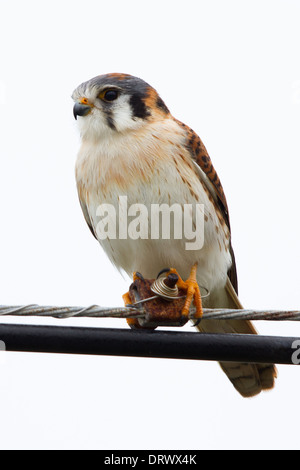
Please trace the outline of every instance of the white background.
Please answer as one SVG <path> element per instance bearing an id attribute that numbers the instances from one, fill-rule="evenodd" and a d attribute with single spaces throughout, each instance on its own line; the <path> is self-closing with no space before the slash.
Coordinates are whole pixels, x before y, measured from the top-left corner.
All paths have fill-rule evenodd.
<path id="1" fill-rule="evenodd" d="M 0 303 L 4 305 L 122 305 L 122 296 L 131 281 L 122 279 L 110 264 L 87 228 L 78 203 L 74 175 L 74 167 L 79 141 L 72 113 L 71 92 L 82 82 L 102 73 L 123 72 L 141 77 L 157 89 L 175 117 L 191 126 L 203 139 L 222 181 L 229 203 L 234 247 L 237 260 L 241 300 L 247 308 L 300 308 L 299 234 L 300 84 L 300 3 L 296 0 L 227 0 L 97 1 L 28 1 L 0 0 L 1 29 L 0 96 L 1 108 L 0 211 Z M 22 353 L 2 353 L 0 367 L 0 447 L 8 449 L 77 449 L 147 449 L 298 448 L 300 370 L 291 366 L 280 366 L 276 389 L 252 399 L 241 399 L 216 363 L 112 357 L 94 357 Z M 121 320 L 49 320 L 27 319 L 20 322 L 50 324 L 127 327 Z M 265 334 L 300 336 L 300 327 L 294 323 L 259 322 L 258 329 Z M 4 318 L 3 322 L 18 322 L 16 318 Z"/>

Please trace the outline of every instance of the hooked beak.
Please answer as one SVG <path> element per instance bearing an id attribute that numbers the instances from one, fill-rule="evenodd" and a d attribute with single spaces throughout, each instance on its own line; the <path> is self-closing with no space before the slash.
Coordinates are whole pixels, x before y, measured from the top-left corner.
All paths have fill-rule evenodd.
<path id="1" fill-rule="evenodd" d="M 73 114 L 75 119 L 77 120 L 77 116 L 86 116 L 91 110 L 93 106 L 94 105 L 90 104 L 86 98 L 83 98 L 76 102 L 73 108 Z"/>

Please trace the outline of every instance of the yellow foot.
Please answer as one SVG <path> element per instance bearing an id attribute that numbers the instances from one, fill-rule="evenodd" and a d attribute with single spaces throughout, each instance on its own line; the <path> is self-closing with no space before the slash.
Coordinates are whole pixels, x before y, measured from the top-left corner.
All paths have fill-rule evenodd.
<path id="1" fill-rule="evenodd" d="M 131 305 L 132 304 L 129 292 L 126 292 L 123 296 L 122 294 L 122 298 L 124 302 L 125 308 L 127 305 Z"/>
<path id="2" fill-rule="evenodd" d="M 141 327 L 137 319 L 133 318 L 127 318 L 126 320 L 128 325 L 132 328 L 134 329 L 138 328 L 142 328 Z M 125 306 L 130 305 L 132 304 L 129 292 L 127 292 L 122 296 Z M 133 277 L 133 283 L 136 279 L 140 279 L 141 277 L 142 276 L 138 273 L 134 272 Z"/>
<path id="3" fill-rule="evenodd" d="M 185 281 L 182 280 L 175 268 L 170 269 L 169 273 L 173 273 L 177 274 L 178 278 L 177 286 L 182 289 L 186 291 L 186 298 L 184 306 L 181 313 L 183 317 L 188 317 L 191 304 L 193 300 L 196 310 L 194 317 L 196 319 L 195 326 L 199 323 L 202 317 L 203 313 L 201 297 L 200 289 L 197 282 L 196 278 L 197 270 L 197 263 L 195 263 L 192 268 L 190 274 L 189 278 Z"/>

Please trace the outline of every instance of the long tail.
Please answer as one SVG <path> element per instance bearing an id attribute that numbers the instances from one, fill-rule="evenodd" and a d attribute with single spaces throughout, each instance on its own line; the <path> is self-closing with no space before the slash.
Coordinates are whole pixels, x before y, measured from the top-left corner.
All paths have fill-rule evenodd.
<path id="1" fill-rule="evenodd" d="M 257 395 L 263 390 L 268 390 L 274 387 L 277 370 L 274 365 L 266 364 L 253 364 L 229 362 L 223 362 L 219 364 L 238 392 L 244 397 L 251 397 Z M 214 333 L 218 332 L 225 333 L 258 334 L 250 321 L 240 320 L 203 320 L 197 328 L 201 332 Z M 215 295 L 213 299 L 210 299 L 210 308 L 218 308 L 216 307 L 241 309 L 243 308 L 229 279 L 228 279 L 225 289 Z"/>

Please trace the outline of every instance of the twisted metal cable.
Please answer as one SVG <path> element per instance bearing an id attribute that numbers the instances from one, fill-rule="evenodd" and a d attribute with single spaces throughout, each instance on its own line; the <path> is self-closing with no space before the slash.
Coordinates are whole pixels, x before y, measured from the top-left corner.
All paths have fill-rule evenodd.
<path id="1" fill-rule="evenodd" d="M 31 305 L 17 306 L 0 306 L 0 316 L 29 316 L 52 317 L 61 319 L 74 317 L 119 318 L 129 318 L 133 317 L 136 318 L 144 316 L 138 309 L 134 309 L 123 307 L 109 308 L 93 305 L 86 307 L 78 307 L 70 306 L 66 307 L 44 306 L 40 306 L 36 304 L 29 304 Z"/>
<path id="2" fill-rule="evenodd" d="M 0 306 L 0 316 L 16 316 L 20 317 L 27 316 L 52 317 L 62 319 L 75 317 L 104 318 L 140 318 L 144 317 L 142 310 L 137 307 L 133 308 L 123 307 L 114 307 L 110 308 L 93 305 L 86 307 L 80 307 L 70 306 L 66 307 L 44 306 L 33 304 L 21 306 Z M 244 320 L 300 321 L 300 311 L 296 310 L 264 310 L 242 309 L 238 310 L 234 309 L 209 309 L 203 308 L 203 320 L 210 320 L 214 319 L 223 320 L 229 320 L 229 319 Z M 192 319 L 196 309 L 190 308 L 190 316 Z"/>

